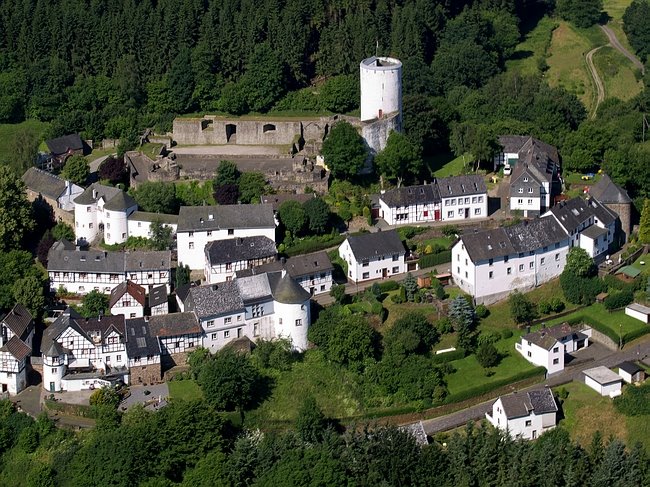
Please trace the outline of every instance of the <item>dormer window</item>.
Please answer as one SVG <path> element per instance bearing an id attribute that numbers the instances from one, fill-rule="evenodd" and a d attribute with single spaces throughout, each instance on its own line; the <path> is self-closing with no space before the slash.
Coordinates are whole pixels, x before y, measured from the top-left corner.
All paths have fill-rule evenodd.
<path id="1" fill-rule="evenodd" d="M 518 188 L 518 193 L 523 193 L 523 188 Z"/>
<path id="2" fill-rule="evenodd" d="M 531 194 L 533 193 L 533 188 L 531 187 L 532 188 L 528 188 L 528 193 L 532 193 Z"/>
<path id="3" fill-rule="evenodd" d="M 528 177 L 524 177 L 523 181 L 527 183 L 529 181 Z"/>

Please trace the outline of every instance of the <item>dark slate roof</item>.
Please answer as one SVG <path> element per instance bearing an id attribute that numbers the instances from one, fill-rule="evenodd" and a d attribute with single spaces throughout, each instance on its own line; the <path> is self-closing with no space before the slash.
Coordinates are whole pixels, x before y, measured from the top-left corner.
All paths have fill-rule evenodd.
<path id="1" fill-rule="evenodd" d="M 526 334 L 522 338 L 531 342 L 549 351 L 555 343 L 562 340 L 564 338 L 570 336 L 574 337 L 577 335 L 568 323 L 564 323 L 548 328 L 543 328 L 537 331 Z"/>
<path id="2" fill-rule="evenodd" d="M 3 318 L 2 322 L 17 336 L 22 339 L 29 333 L 29 329 L 33 326 L 33 318 L 28 310 L 22 304 L 16 304 L 8 314 Z"/>
<path id="3" fill-rule="evenodd" d="M 557 219 L 568 232 L 576 231 L 581 224 L 590 218 L 594 217 L 606 225 L 610 224 L 616 219 L 616 215 L 593 198 L 584 199 L 579 197 L 576 197 L 569 200 L 560 202 L 548 211 Z"/>
<path id="4" fill-rule="evenodd" d="M 596 225 L 591 225 L 591 226 L 582 231 L 581 230 L 581 235 L 584 235 L 594 240 L 598 239 L 600 236 L 605 235 L 607 234 L 607 230 L 603 228 Z"/>
<path id="5" fill-rule="evenodd" d="M 164 224 L 171 224 L 173 225 L 178 223 L 178 215 L 165 214 L 150 212 L 139 211 L 135 211 L 128 217 L 129 221 L 136 221 L 151 222 L 158 221 Z"/>
<path id="6" fill-rule="evenodd" d="M 420 185 L 396 188 L 385 192 L 379 197 L 383 202 L 390 207 L 405 207 L 420 204 L 428 204 L 440 201 L 440 196 L 436 186 L 432 184 Z"/>
<path id="7" fill-rule="evenodd" d="M 87 334 L 94 332 L 99 332 L 102 342 L 103 342 L 106 336 L 114 330 L 118 332 L 120 335 L 124 336 L 125 330 L 125 319 L 124 315 L 112 315 L 110 316 L 99 316 L 95 318 L 78 318 L 74 320 L 79 328 Z"/>
<path id="8" fill-rule="evenodd" d="M 161 337 L 178 336 L 192 334 L 197 334 L 201 332 L 201 328 L 197 316 L 194 312 L 184 312 L 182 313 L 176 313 L 153 316 L 149 318 L 149 325 L 152 335 L 156 337 Z"/>
<path id="9" fill-rule="evenodd" d="M 250 237 L 234 238 L 209 242 L 205 247 L 205 253 L 208 265 L 213 266 L 223 264 L 256 259 L 265 259 L 273 257 L 277 255 L 277 250 L 274 241 L 264 236 L 252 236 Z"/>
<path id="10" fill-rule="evenodd" d="M 196 283 L 192 282 L 188 283 L 187 283 L 180 286 L 175 289 L 175 293 L 177 297 L 180 301 L 184 303 L 189 295 L 189 293 L 191 288 L 196 286 Z"/>
<path id="11" fill-rule="evenodd" d="M 277 212 L 282 203 L 286 201 L 297 201 L 302 204 L 316 197 L 314 193 L 306 194 L 278 193 L 280 194 L 262 195 L 261 198 L 261 202 L 264 204 L 271 204 L 274 212 Z"/>
<path id="12" fill-rule="evenodd" d="M 479 175 L 461 175 L 463 176 L 458 176 L 443 178 L 438 178 L 436 181 L 436 185 L 441 198 L 479 194 L 483 194 L 487 192 L 487 188 L 484 181 L 483 177 Z"/>
<path id="13" fill-rule="evenodd" d="M 70 150 L 83 150 L 83 142 L 78 134 L 71 134 L 64 136 L 47 140 L 46 144 L 51 153 L 55 155 L 59 155 L 64 154 Z"/>
<path id="14" fill-rule="evenodd" d="M 114 211 L 122 211 L 137 205 L 136 201 L 129 195 L 125 191 L 120 191 L 119 193 L 105 203 L 104 208 L 105 210 Z"/>
<path id="15" fill-rule="evenodd" d="M 631 375 L 633 375 L 637 373 L 642 370 L 638 365 L 634 363 L 629 361 L 625 361 L 618 365 L 618 368 Z"/>
<path id="16" fill-rule="evenodd" d="M 365 233 L 357 235 L 352 235 L 346 238 L 357 261 L 393 254 L 405 254 L 405 249 L 397 231 L 393 230 L 381 231 L 374 233 Z"/>
<path id="17" fill-rule="evenodd" d="M 264 204 L 260 205 L 242 204 L 240 205 L 200 206 L 195 207 L 181 206 L 179 214 L 178 232 L 213 230 L 235 228 L 275 228 L 275 222 L 272 205 Z"/>
<path id="18" fill-rule="evenodd" d="M 504 153 L 517 153 L 519 157 L 520 162 L 530 154 L 537 154 L 541 156 L 545 156 L 555 163 L 559 165 L 559 156 L 557 148 L 540 140 L 529 136 L 506 135 L 498 137 L 498 139 Z"/>
<path id="19" fill-rule="evenodd" d="M 542 389 L 516 393 L 500 397 L 506 417 L 510 419 L 529 416 L 532 411 L 537 415 L 553 412 L 557 412 L 558 409 L 551 389 L 546 388 Z"/>
<path id="20" fill-rule="evenodd" d="M 235 281 L 241 298 L 244 304 L 256 303 L 271 300 L 274 287 L 281 276 L 280 272 L 268 273 L 239 278 Z"/>
<path id="21" fill-rule="evenodd" d="M 43 356 L 44 355 L 48 357 L 57 357 L 62 355 L 66 353 L 66 349 L 60 344 L 56 341 L 52 340 L 49 348 L 43 352 Z"/>
<path id="22" fill-rule="evenodd" d="M 562 241 L 568 238 L 566 233 L 554 219 L 546 218 L 540 218 L 530 221 L 525 221 L 518 225 L 481 231 L 467 232 L 460 237 L 474 263 L 517 253 L 533 251 Z"/>
<path id="23" fill-rule="evenodd" d="M 128 251 L 124 254 L 125 258 L 124 270 L 127 272 L 145 270 L 162 271 L 171 269 L 171 251 L 168 250 L 164 251 Z"/>
<path id="24" fill-rule="evenodd" d="M 18 360 L 22 360 L 31 355 L 31 348 L 17 336 L 13 336 L 12 338 L 7 341 L 1 350 L 9 352 L 10 354 Z"/>
<path id="25" fill-rule="evenodd" d="M 145 306 L 145 289 L 141 286 L 129 280 L 127 280 L 122 282 L 111 291 L 109 302 L 109 307 L 111 308 L 126 294 L 128 294 L 134 298 L 141 306 Z"/>
<path id="26" fill-rule="evenodd" d="M 62 195 L 65 190 L 66 185 L 66 181 L 49 172 L 31 166 L 22 176 L 22 180 L 27 188 L 33 191 L 53 199 L 57 199 Z"/>
<path id="27" fill-rule="evenodd" d="M 81 318 L 80 314 L 69 306 L 57 319 L 44 330 L 41 342 L 41 351 L 44 353 L 49 350 L 56 338 L 72 323 L 74 323 L 74 319 Z"/>
<path id="28" fill-rule="evenodd" d="M 510 194 L 511 198 L 540 197 L 540 191 L 542 183 L 536 176 L 533 171 L 529 170 L 526 165 L 518 165 L 513 173 L 510 186 Z M 520 187 L 523 191 L 521 194 L 519 191 Z M 533 192 L 529 192 L 532 187 Z"/>
<path id="29" fill-rule="evenodd" d="M 322 272 L 333 270 L 333 266 L 327 252 L 321 250 L 321 252 L 299 255 L 287 259 L 285 267 L 288 273 L 295 278 Z"/>
<path id="30" fill-rule="evenodd" d="M 530 137 L 529 136 L 507 135 L 497 137 L 500 144 L 504 153 L 518 153 L 519 151 Z"/>
<path id="31" fill-rule="evenodd" d="M 167 304 L 168 298 L 167 286 L 165 284 L 152 288 L 149 295 L 149 306 L 154 307 L 163 304 Z"/>
<path id="32" fill-rule="evenodd" d="M 614 183 L 608 175 L 602 174 L 601 179 L 589 189 L 589 194 L 604 204 L 628 204 L 632 202 L 631 199 L 625 190 L 620 186 Z"/>
<path id="33" fill-rule="evenodd" d="M 224 314 L 230 314 L 239 311 L 244 311 L 244 304 L 237 285 L 236 281 L 230 281 L 212 285 L 198 286 L 190 288 L 188 296 L 185 302 L 186 309 L 189 311 L 194 311 L 199 318 Z"/>
<path id="34" fill-rule="evenodd" d="M 149 323 L 143 318 L 130 319 L 125 321 L 126 339 L 126 349 L 129 358 L 161 355 L 159 339 L 152 335 Z"/>
<path id="35" fill-rule="evenodd" d="M 281 277 L 272 292 L 274 300 L 284 304 L 301 304 L 310 299 L 310 293 L 308 292 L 301 286 L 287 273 L 282 277 Z"/>
<path id="36" fill-rule="evenodd" d="M 104 273 L 122 274 L 124 271 L 125 254 L 121 252 L 98 251 L 92 250 L 67 250 L 65 244 L 59 245 L 55 244 L 48 253 L 48 271 L 79 272 Z"/>

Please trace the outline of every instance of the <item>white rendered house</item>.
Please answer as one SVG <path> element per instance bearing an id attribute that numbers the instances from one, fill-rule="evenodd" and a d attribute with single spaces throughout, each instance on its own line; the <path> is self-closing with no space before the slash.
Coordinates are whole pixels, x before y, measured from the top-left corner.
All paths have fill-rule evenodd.
<path id="1" fill-rule="evenodd" d="M 354 282 L 364 281 L 389 277 L 407 272 L 408 266 L 406 260 L 407 253 L 398 233 L 394 230 L 371 233 L 366 233 L 348 237 L 339 248 L 339 256 L 348 263 L 348 279 Z"/>
<path id="2" fill-rule="evenodd" d="M 500 396 L 493 404 L 491 414 L 486 412 L 486 419 L 495 427 L 507 432 L 513 438 L 521 438 L 531 440 L 535 439 L 548 430 L 555 428 L 557 421 L 557 414 L 558 408 L 552 392 L 549 388 L 524 392 L 518 392 L 505 396 Z"/>
<path id="3" fill-rule="evenodd" d="M 276 228 L 272 205 L 243 205 L 228 205 L 193 207 L 181 207 L 179 214 L 177 232 L 177 246 L 179 258 L 179 264 L 187 265 L 193 270 L 203 270 L 205 266 L 205 247 L 209 242 L 228 239 L 257 236 L 264 236 L 275 242 L 275 232 Z"/>
<path id="4" fill-rule="evenodd" d="M 650 323 L 650 307 L 645 306 L 637 303 L 632 303 L 625 307 L 625 314 L 640 321 L 647 324 Z"/>
<path id="5" fill-rule="evenodd" d="M 519 342 L 515 344 L 516 350 L 530 362 L 536 365 L 546 367 L 548 376 L 563 370 L 565 363 L 565 353 L 572 353 L 589 345 L 589 336 L 590 330 L 575 331 L 567 324 L 561 324 L 548 328 L 543 328 L 537 331 L 522 336 Z"/>
<path id="6" fill-rule="evenodd" d="M 163 214 L 139 211 L 136 211 L 127 217 L 127 230 L 128 236 L 136 237 L 151 238 L 151 224 L 154 222 L 159 222 L 164 226 L 170 227 L 172 230 L 172 234 L 175 236 L 178 224 L 178 216 L 176 215 Z"/>
<path id="7" fill-rule="evenodd" d="M 127 219 L 137 208 L 137 204 L 133 198 L 119 188 L 105 186 L 98 183 L 94 183 L 74 199 L 75 223 L 75 235 L 78 242 L 91 243 L 102 234 L 106 243 L 111 245 L 125 242 L 128 236 L 128 226 Z"/>
<path id="8" fill-rule="evenodd" d="M 422 185 L 396 188 L 385 192 L 379 197 L 380 215 L 389 225 L 420 223 L 438 221 L 448 221 L 487 217 L 488 211 L 488 204 L 487 189 L 482 176 L 476 175 L 469 175 L 435 179 L 432 183 Z"/>
<path id="9" fill-rule="evenodd" d="M 29 311 L 20 304 L 16 304 L 12 309 L 0 322 L 0 392 L 13 395 L 21 392 L 28 385 L 29 358 L 32 353 L 32 344 L 34 332 L 34 322 Z"/>
<path id="10" fill-rule="evenodd" d="M 490 304 L 505 298 L 515 289 L 524 290 L 531 289 L 559 276 L 564 268 L 569 248 L 569 237 L 560 225 L 552 219 L 542 218 L 514 226 L 467 233 L 463 234 L 452 249 L 451 271 L 455 282 L 463 291 L 474 297 L 477 303 Z"/>
<path id="11" fill-rule="evenodd" d="M 310 324 L 310 294 L 295 282 L 285 271 L 257 274 L 217 284 L 190 288 L 185 304 L 185 309 L 196 313 L 204 333 L 203 346 L 216 352 L 233 339 L 247 337 L 252 340 L 260 338 L 268 340 L 281 337 L 290 339 L 295 350 L 304 351 L 307 347 L 307 334 Z"/>
<path id="12" fill-rule="evenodd" d="M 204 275 L 207 283 L 210 284 L 232 280 L 237 272 L 275 261 L 277 254 L 275 241 L 264 236 L 254 236 L 212 241 L 205 245 L 205 264 Z"/>

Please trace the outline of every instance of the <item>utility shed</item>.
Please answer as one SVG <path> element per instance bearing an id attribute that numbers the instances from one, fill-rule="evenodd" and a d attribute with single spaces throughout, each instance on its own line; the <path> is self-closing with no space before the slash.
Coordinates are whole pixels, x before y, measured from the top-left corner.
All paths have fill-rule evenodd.
<path id="1" fill-rule="evenodd" d="M 645 371 L 635 363 L 626 361 L 618 365 L 618 374 L 625 382 L 630 383 L 639 383 L 645 381 Z"/>
<path id="2" fill-rule="evenodd" d="M 611 370 L 604 366 L 598 366 L 584 371 L 585 379 L 585 384 L 597 391 L 600 395 L 604 396 L 615 397 L 621 395 L 622 378 Z"/>
<path id="3" fill-rule="evenodd" d="M 643 322 L 647 324 L 650 322 L 650 308 L 636 303 L 632 303 L 625 308 L 625 314 Z"/>

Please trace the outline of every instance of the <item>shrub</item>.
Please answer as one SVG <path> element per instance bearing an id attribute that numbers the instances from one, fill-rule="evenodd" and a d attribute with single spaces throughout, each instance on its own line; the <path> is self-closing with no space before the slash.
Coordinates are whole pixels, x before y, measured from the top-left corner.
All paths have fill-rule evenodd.
<path id="1" fill-rule="evenodd" d="M 379 283 L 374 283 L 377 284 L 382 293 L 384 293 L 392 291 L 399 289 L 399 285 L 398 282 L 394 281 L 386 281 Z"/>
<path id="2" fill-rule="evenodd" d="M 465 356 L 465 351 L 461 349 L 456 349 L 456 350 L 440 354 L 436 354 L 431 357 L 430 361 L 434 364 L 442 364 L 453 361 L 463 359 Z"/>
<path id="3" fill-rule="evenodd" d="M 549 302 L 552 311 L 556 313 L 558 313 L 564 310 L 565 308 L 565 304 L 560 298 L 556 297 L 553 297 Z"/>
<path id="4" fill-rule="evenodd" d="M 381 302 L 377 301 L 373 302 L 370 309 L 372 314 L 375 314 L 381 316 L 383 312 L 383 306 Z"/>
<path id="5" fill-rule="evenodd" d="M 453 225 L 446 225 L 441 228 L 442 234 L 448 237 L 453 237 L 460 232 L 457 226 Z"/>
<path id="6" fill-rule="evenodd" d="M 436 326 L 440 334 L 445 334 L 454 332 L 453 331 L 453 324 L 449 318 L 448 317 L 444 317 L 437 321 Z"/>
<path id="7" fill-rule="evenodd" d="M 629 290 L 625 290 L 609 294 L 604 301 L 604 305 L 607 310 L 612 310 L 622 308 L 626 306 L 632 302 L 634 298 L 633 291 Z"/>
<path id="8" fill-rule="evenodd" d="M 505 329 L 501 331 L 501 335 L 502 339 L 508 339 L 512 337 L 513 335 L 513 334 L 512 330 L 508 329 Z"/>
<path id="9" fill-rule="evenodd" d="M 451 260 L 451 250 L 446 250 L 441 252 L 424 255 L 420 257 L 419 261 L 419 265 L 421 269 L 429 268 L 438 265 L 452 261 Z"/>
<path id="10" fill-rule="evenodd" d="M 498 363 L 500 358 L 497 350 L 493 343 L 489 341 L 484 341 L 480 343 L 476 351 L 476 358 L 480 365 L 484 368 L 495 367 Z"/>
<path id="11" fill-rule="evenodd" d="M 622 395 L 614 399 L 614 406 L 619 412 L 627 416 L 650 415 L 650 384 L 644 384 L 637 387 L 626 387 Z"/>
<path id="12" fill-rule="evenodd" d="M 480 304 L 476 306 L 475 311 L 476 316 L 480 319 L 486 318 L 489 314 L 490 313 L 488 308 L 484 304 Z"/>

